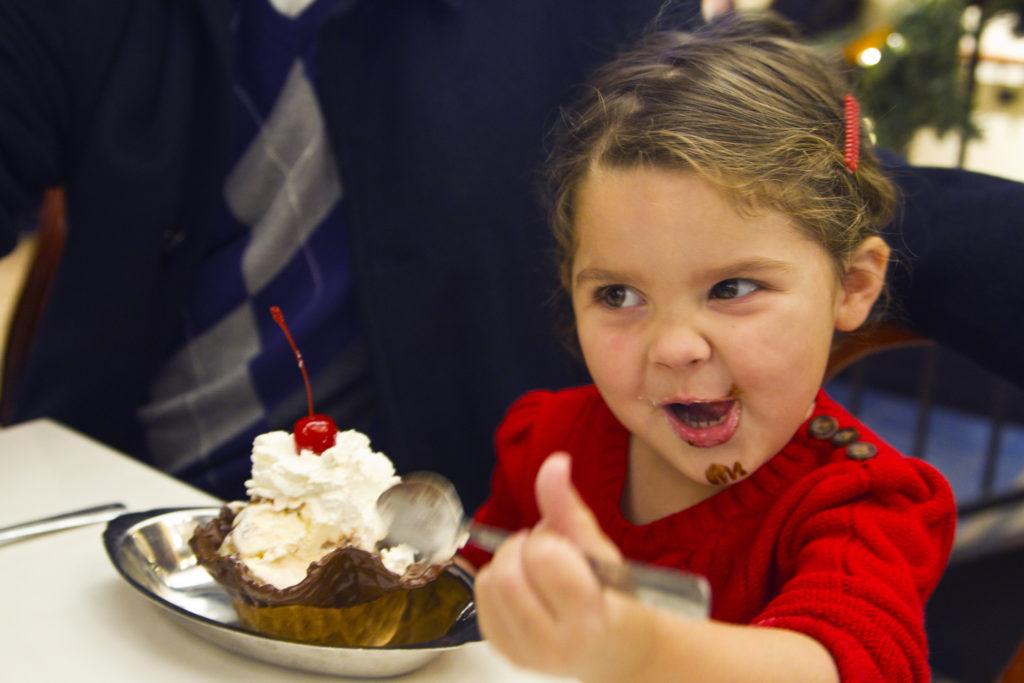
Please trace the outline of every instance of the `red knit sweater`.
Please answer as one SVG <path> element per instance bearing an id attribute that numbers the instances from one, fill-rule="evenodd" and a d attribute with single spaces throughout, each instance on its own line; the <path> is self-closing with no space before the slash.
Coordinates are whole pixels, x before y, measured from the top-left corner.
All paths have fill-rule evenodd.
<path id="1" fill-rule="evenodd" d="M 951 489 L 939 473 L 924 462 L 900 455 L 821 391 L 814 412 L 781 451 L 747 478 L 692 507 L 644 525 L 634 525 L 622 516 L 620 505 L 627 467 L 628 432 L 613 416 L 593 386 L 556 392 L 533 392 L 520 399 L 509 411 L 497 435 L 498 462 L 493 476 L 491 496 L 477 512 L 477 520 L 511 530 L 535 525 L 539 518 L 532 485 L 540 465 L 551 452 L 565 449 L 573 458 L 572 479 L 606 533 L 627 557 L 704 574 L 712 586 L 712 617 L 723 621 L 791 629 L 814 637 L 831 652 L 843 681 L 930 681 L 923 621 L 925 603 L 945 567 L 954 534 L 955 510 Z M 481 550 L 468 546 L 463 554 L 478 566 L 489 559 Z"/>

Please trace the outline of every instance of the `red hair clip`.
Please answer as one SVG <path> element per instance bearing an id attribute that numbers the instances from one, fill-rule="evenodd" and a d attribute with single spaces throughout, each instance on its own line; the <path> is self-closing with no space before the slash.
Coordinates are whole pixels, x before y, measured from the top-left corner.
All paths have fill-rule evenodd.
<path id="1" fill-rule="evenodd" d="M 858 102 L 851 93 L 844 96 L 844 114 L 845 130 L 844 153 L 844 164 L 850 173 L 856 172 L 859 164 L 860 138 L 860 108 Z"/>

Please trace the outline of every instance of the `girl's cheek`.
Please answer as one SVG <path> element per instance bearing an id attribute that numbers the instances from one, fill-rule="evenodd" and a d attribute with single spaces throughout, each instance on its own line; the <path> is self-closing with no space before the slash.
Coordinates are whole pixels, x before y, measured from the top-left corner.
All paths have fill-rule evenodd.
<path id="1" fill-rule="evenodd" d="M 623 365 L 630 363 L 640 346 L 640 341 L 636 335 L 621 327 L 603 326 L 596 326 L 580 330 L 580 342 L 589 363 Z"/>
<path id="2" fill-rule="evenodd" d="M 609 353 L 620 354 L 633 350 L 638 344 L 637 337 L 626 330 L 621 329 L 607 330 L 600 338 L 602 345 Z"/>

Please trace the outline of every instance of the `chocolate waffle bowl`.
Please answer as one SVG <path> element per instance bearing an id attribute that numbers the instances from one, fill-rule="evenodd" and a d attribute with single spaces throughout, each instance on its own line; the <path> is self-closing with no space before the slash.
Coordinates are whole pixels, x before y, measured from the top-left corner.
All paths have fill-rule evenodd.
<path id="1" fill-rule="evenodd" d="M 281 666 L 334 675 L 369 677 L 389 677 L 413 671 L 451 649 L 480 639 L 472 599 L 472 579 L 455 565 L 444 568 L 438 576 L 411 576 L 400 586 L 378 572 L 367 554 L 340 553 L 341 557 L 324 563 L 328 572 L 335 572 L 334 585 L 346 585 L 340 567 L 359 571 L 363 588 L 341 590 L 343 608 L 358 610 L 341 622 L 357 626 L 344 636 L 361 645 L 323 645 L 287 629 L 276 635 L 264 632 L 256 618 L 269 615 L 271 623 L 290 623 L 279 613 L 266 613 L 294 608 L 273 592 L 253 600 L 243 589 L 225 588 L 199 563 L 190 542 L 196 528 L 221 517 L 221 507 L 202 508 L 160 509 L 122 515 L 109 523 L 104 533 L 104 544 L 113 565 L 126 582 L 184 628 L 233 652 Z M 366 591 L 366 576 L 379 578 L 379 592 Z M 338 599 L 325 596 L 319 598 L 328 611 L 335 611 Z M 359 610 L 373 610 L 376 616 L 359 618 Z M 254 610 L 256 615 L 246 615 L 246 610 Z M 240 620 L 240 612 L 250 618 Z"/>

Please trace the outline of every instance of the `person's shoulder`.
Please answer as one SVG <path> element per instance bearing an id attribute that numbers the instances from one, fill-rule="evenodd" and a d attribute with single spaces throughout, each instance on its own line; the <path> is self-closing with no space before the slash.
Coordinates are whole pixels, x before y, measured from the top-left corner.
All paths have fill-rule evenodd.
<path id="1" fill-rule="evenodd" d="M 919 458 L 903 454 L 823 392 L 819 395 L 814 416 L 807 422 L 805 439 L 818 451 L 820 467 L 804 483 L 820 491 L 828 491 L 839 500 L 855 500 L 869 498 L 877 502 L 904 505 L 933 504 L 942 508 L 954 509 L 952 492 L 946 479 L 936 468 Z"/>
<path id="2" fill-rule="evenodd" d="M 505 414 L 505 422 L 530 423 L 538 419 L 552 415 L 560 416 L 576 413 L 590 405 L 601 403 L 601 397 L 593 383 L 587 385 L 554 391 L 547 389 L 535 389 L 524 394 L 514 401 Z"/>
<path id="3" fill-rule="evenodd" d="M 498 488 L 516 500 L 517 523 L 532 524 L 538 516 L 532 492 L 536 474 L 544 460 L 554 451 L 565 450 L 576 427 L 588 412 L 589 405 L 603 405 L 597 391 L 591 385 L 557 391 L 539 390 L 528 392 L 513 403 L 497 431 L 495 439 L 497 466 L 492 484 L 492 498 Z"/>
<path id="4" fill-rule="evenodd" d="M 778 530 L 779 546 L 774 550 L 781 566 L 793 572 L 810 546 L 836 559 L 863 552 L 886 567 L 893 558 L 907 556 L 909 563 L 927 567 L 927 591 L 948 558 L 956 526 L 956 506 L 950 486 L 940 472 L 919 458 L 903 455 L 831 399 L 821 395 L 814 413 L 793 440 L 809 448 L 815 464 L 802 472 L 774 502 L 764 524 Z"/>
<path id="5" fill-rule="evenodd" d="M 549 390 L 534 390 L 526 393 L 516 400 L 507 411 L 498 433 L 499 442 L 516 436 L 521 437 L 528 433 L 545 433 L 553 429 L 559 430 L 573 423 L 575 417 L 585 412 L 589 407 L 602 405 L 602 400 L 594 384 L 553 391 Z"/>

